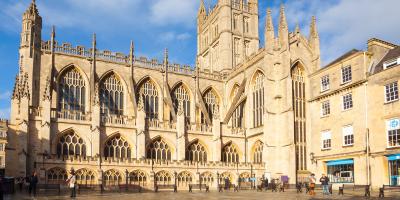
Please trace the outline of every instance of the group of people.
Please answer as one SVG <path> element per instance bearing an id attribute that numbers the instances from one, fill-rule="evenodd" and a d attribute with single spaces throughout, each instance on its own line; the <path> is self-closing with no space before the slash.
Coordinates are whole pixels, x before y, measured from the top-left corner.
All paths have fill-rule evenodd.
<path id="1" fill-rule="evenodd" d="M 36 196 L 36 193 L 37 185 L 39 181 L 36 171 L 34 171 L 31 176 L 30 176 L 23 178 L 17 178 L 16 182 L 19 186 L 20 191 L 22 191 L 22 188 L 24 184 L 28 186 L 29 195 L 32 196 L 30 195 Z M 72 198 L 76 197 L 76 177 L 74 169 L 70 169 L 70 174 L 67 180 L 66 179 L 66 184 L 67 184 L 71 191 L 71 193 L 70 197 Z"/>
<path id="2" fill-rule="evenodd" d="M 322 186 L 323 191 L 323 195 L 329 195 L 331 194 L 329 190 L 329 181 L 330 181 L 328 177 L 324 174 L 323 173 L 320 179 L 321 180 L 319 180 Z M 315 195 L 315 191 L 316 179 L 315 174 L 311 174 L 311 176 L 309 178 L 309 188 L 310 186 L 309 194 L 311 195 Z"/>

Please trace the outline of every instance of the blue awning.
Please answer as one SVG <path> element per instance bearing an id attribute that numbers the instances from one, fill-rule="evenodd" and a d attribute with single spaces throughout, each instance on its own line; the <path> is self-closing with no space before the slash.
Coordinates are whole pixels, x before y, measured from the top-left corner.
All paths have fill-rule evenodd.
<path id="1" fill-rule="evenodd" d="M 396 154 L 392 155 L 388 155 L 385 157 L 387 157 L 389 161 L 396 160 L 400 160 L 400 154 Z"/>
<path id="2" fill-rule="evenodd" d="M 354 160 L 352 159 L 343 159 L 345 160 L 340 160 L 328 161 L 326 162 L 327 166 L 341 165 L 348 164 L 354 164 Z"/>

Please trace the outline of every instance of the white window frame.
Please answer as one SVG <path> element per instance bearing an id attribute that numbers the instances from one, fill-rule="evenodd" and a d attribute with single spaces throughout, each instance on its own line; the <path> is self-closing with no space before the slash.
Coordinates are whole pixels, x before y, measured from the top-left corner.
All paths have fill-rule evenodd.
<path id="1" fill-rule="evenodd" d="M 330 89 L 330 79 L 329 75 L 325 75 L 321 77 L 321 92 L 324 92 Z M 324 80 L 327 84 L 325 86 L 324 84 Z"/>
<path id="2" fill-rule="evenodd" d="M 393 60 L 391 60 L 384 62 L 383 67 L 384 70 L 391 68 L 396 65 L 399 65 L 400 63 L 400 57 L 397 58 Z"/>
<path id="3" fill-rule="evenodd" d="M 342 84 L 345 84 L 351 82 L 353 77 L 352 76 L 352 69 L 351 65 L 347 65 L 349 66 L 342 67 L 341 70 L 341 80 Z M 344 73 L 343 73 L 345 69 L 348 69 L 346 68 L 350 68 L 350 72 L 349 77 L 350 77 L 348 81 L 347 79 L 345 82 L 344 77 Z"/>
<path id="4" fill-rule="evenodd" d="M 354 105 L 352 95 L 352 93 L 348 93 L 342 96 L 342 110 L 344 111 L 352 109 Z M 349 105 L 351 105 L 351 106 L 346 108 L 345 105 L 346 105 L 345 98 L 347 97 L 350 96 L 350 100 Z"/>
<path id="5" fill-rule="evenodd" d="M 400 133 L 400 118 L 394 118 L 386 120 L 385 124 L 386 128 L 386 136 L 387 144 L 387 148 L 395 148 L 400 147 L 400 143 L 399 145 L 391 146 L 389 140 L 389 131 L 398 130 Z M 392 124 L 394 122 L 398 124 L 396 126 Z"/>
<path id="6" fill-rule="evenodd" d="M 330 115 L 331 111 L 330 106 L 330 101 L 328 100 L 326 101 L 325 101 L 321 103 L 321 117 L 325 117 Z M 329 111 L 330 112 L 326 113 L 324 111 L 324 105 L 326 105 L 327 103 L 329 106 L 328 105 Z"/>
<path id="7" fill-rule="evenodd" d="M 354 140 L 354 129 L 352 125 L 347 125 L 342 127 L 343 141 L 343 146 L 353 146 L 355 141 Z M 353 142 L 348 144 L 346 144 L 346 136 L 352 136 L 353 138 Z"/>
<path id="8" fill-rule="evenodd" d="M 397 81 L 393 82 L 390 83 L 386 84 L 385 83 L 384 90 L 384 102 L 386 103 L 390 103 L 396 101 L 400 100 L 399 99 L 398 83 Z M 387 94 L 388 96 L 388 88 L 386 88 L 391 86 L 391 85 L 396 85 L 397 90 L 393 92 L 396 92 L 397 94 L 397 98 L 393 99 L 388 101 Z M 393 87 L 395 86 L 392 86 Z"/>
<path id="9" fill-rule="evenodd" d="M 321 134 L 321 150 L 328 150 L 332 148 L 332 134 L 330 130 L 326 130 L 328 131 L 322 131 Z M 326 140 L 330 140 L 330 146 L 328 147 L 324 147 L 324 143 Z"/>

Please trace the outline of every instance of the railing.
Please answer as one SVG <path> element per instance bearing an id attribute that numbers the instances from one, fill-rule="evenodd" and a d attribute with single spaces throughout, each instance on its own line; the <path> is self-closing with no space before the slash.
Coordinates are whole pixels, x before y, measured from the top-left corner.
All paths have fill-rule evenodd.
<path id="1" fill-rule="evenodd" d="M 51 113 L 51 118 L 57 118 L 71 120 L 83 121 L 87 120 L 87 118 L 86 114 L 82 111 L 64 110 L 59 111 L 57 110 L 52 110 Z"/>
<path id="2" fill-rule="evenodd" d="M 246 130 L 244 128 L 234 127 L 231 128 L 231 133 L 234 135 L 240 135 L 244 134 L 244 130 Z"/>
<path id="3" fill-rule="evenodd" d="M 54 52 L 57 53 L 71 55 L 79 56 L 85 58 L 91 58 L 93 55 L 93 48 L 86 48 L 82 46 L 78 46 L 74 47 L 69 43 L 62 43 L 60 46 L 56 41 L 54 44 Z M 96 49 L 96 59 L 122 64 L 129 64 L 130 61 L 129 56 L 122 53 L 117 53 L 106 50 L 101 51 Z M 151 69 L 159 70 L 163 68 L 164 64 L 156 59 L 149 59 L 145 57 L 134 57 L 134 64 L 140 67 Z M 189 75 L 191 76 L 195 74 L 195 72 L 191 66 L 186 65 L 174 64 L 170 64 L 168 67 L 168 71 L 180 74 Z M 208 71 L 200 71 L 200 77 L 218 80 L 223 80 L 225 76 L 219 72 L 214 72 L 212 73 Z M 42 41 L 42 45 L 41 49 L 45 52 L 51 52 L 51 41 Z"/>
<path id="4" fill-rule="evenodd" d="M 127 118 L 129 117 L 122 115 L 101 115 L 101 122 L 103 125 L 106 124 L 112 124 L 127 125 L 129 124 L 134 125 L 134 121 Z"/>
<path id="5" fill-rule="evenodd" d="M 149 127 L 154 128 L 160 128 L 160 123 L 158 119 L 154 119 L 146 118 L 145 121 L 146 121 L 146 125 Z"/>
<path id="6" fill-rule="evenodd" d="M 33 117 L 40 117 L 41 115 L 41 109 L 37 107 L 29 107 L 29 115 Z"/>

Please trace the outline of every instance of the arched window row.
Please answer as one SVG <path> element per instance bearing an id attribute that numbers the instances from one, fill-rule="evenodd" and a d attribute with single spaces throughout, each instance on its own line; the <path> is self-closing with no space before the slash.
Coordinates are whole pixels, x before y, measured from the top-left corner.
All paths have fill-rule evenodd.
<path id="1" fill-rule="evenodd" d="M 109 170 L 108 170 L 103 174 L 104 180 L 106 186 L 115 185 L 119 185 L 123 183 L 123 177 L 121 173 L 117 170 L 111 169 Z"/>
<path id="2" fill-rule="evenodd" d="M 158 138 L 150 143 L 147 148 L 147 158 L 150 159 L 155 159 L 156 161 L 167 160 L 171 160 L 172 158 L 172 151 L 170 147 L 165 141 L 164 139 L 160 138 Z"/>
<path id="3" fill-rule="evenodd" d="M 57 146 L 57 153 L 58 157 L 67 156 L 86 156 L 86 145 L 83 139 L 76 134 L 76 133 L 72 131 L 63 135 L 58 139 Z"/>
<path id="4" fill-rule="evenodd" d="M 184 186 L 188 186 L 193 181 L 193 177 L 191 173 L 186 171 L 184 171 L 180 173 L 177 176 L 177 181 L 178 187 Z"/>
<path id="5" fill-rule="evenodd" d="M 207 154 L 206 149 L 202 144 L 197 141 L 197 142 L 192 143 L 188 148 L 186 152 L 186 159 L 191 161 L 198 162 L 207 162 Z"/>
<path id="6" fill-rule="evenodd" d="M 136 170 L 129 173 L 129 183 L 132 185 L 138 185 L 143 186 L 147 185 L 147 176 L 145 172 L 140 170 Z"/>
<path id="7" fill-rule="evenodd" d="M 58 167 L 54 167 L 56 168 L 52 168 L 46 172 L 47 174 L 47 183 L 50 184 L 60 184 L 65 183 L 68 177 L 66 170 Z"/>
<path id="8" fill-rule="evenodd" d="M 104 155 L 107 159 L 109 157 L 112 158 L 131 158 L 131 147 L 127 141 L 119 134 L 117 134 L 108 140 L 105 144 L 104 151 Z"/>
<path id="9" fill-rule="evenodd" d="M 239 161 L 239 152 L 236 146 L 232 143 L 228 144 L 222 149 L 222 162 L 233 163 L 238 163 Z"/>
<path id="10" fill-rule="evenodd" d="M 96 176 L 94 171 L 87 169 L 83 168 L 76 171 L 76 180 L 77 184 L 82 185 L 95 185 L 97 181 L 96 180 Z"/>
<path id="11" fill-rule="evenodd" d="M 157 185 L 169 185 L 173 183 L 174 181 L 173 176 L 172 174 L 168 172 L 163 170 L 164 171 L 160 171 L 156 173 L 155 178 Z"/>

